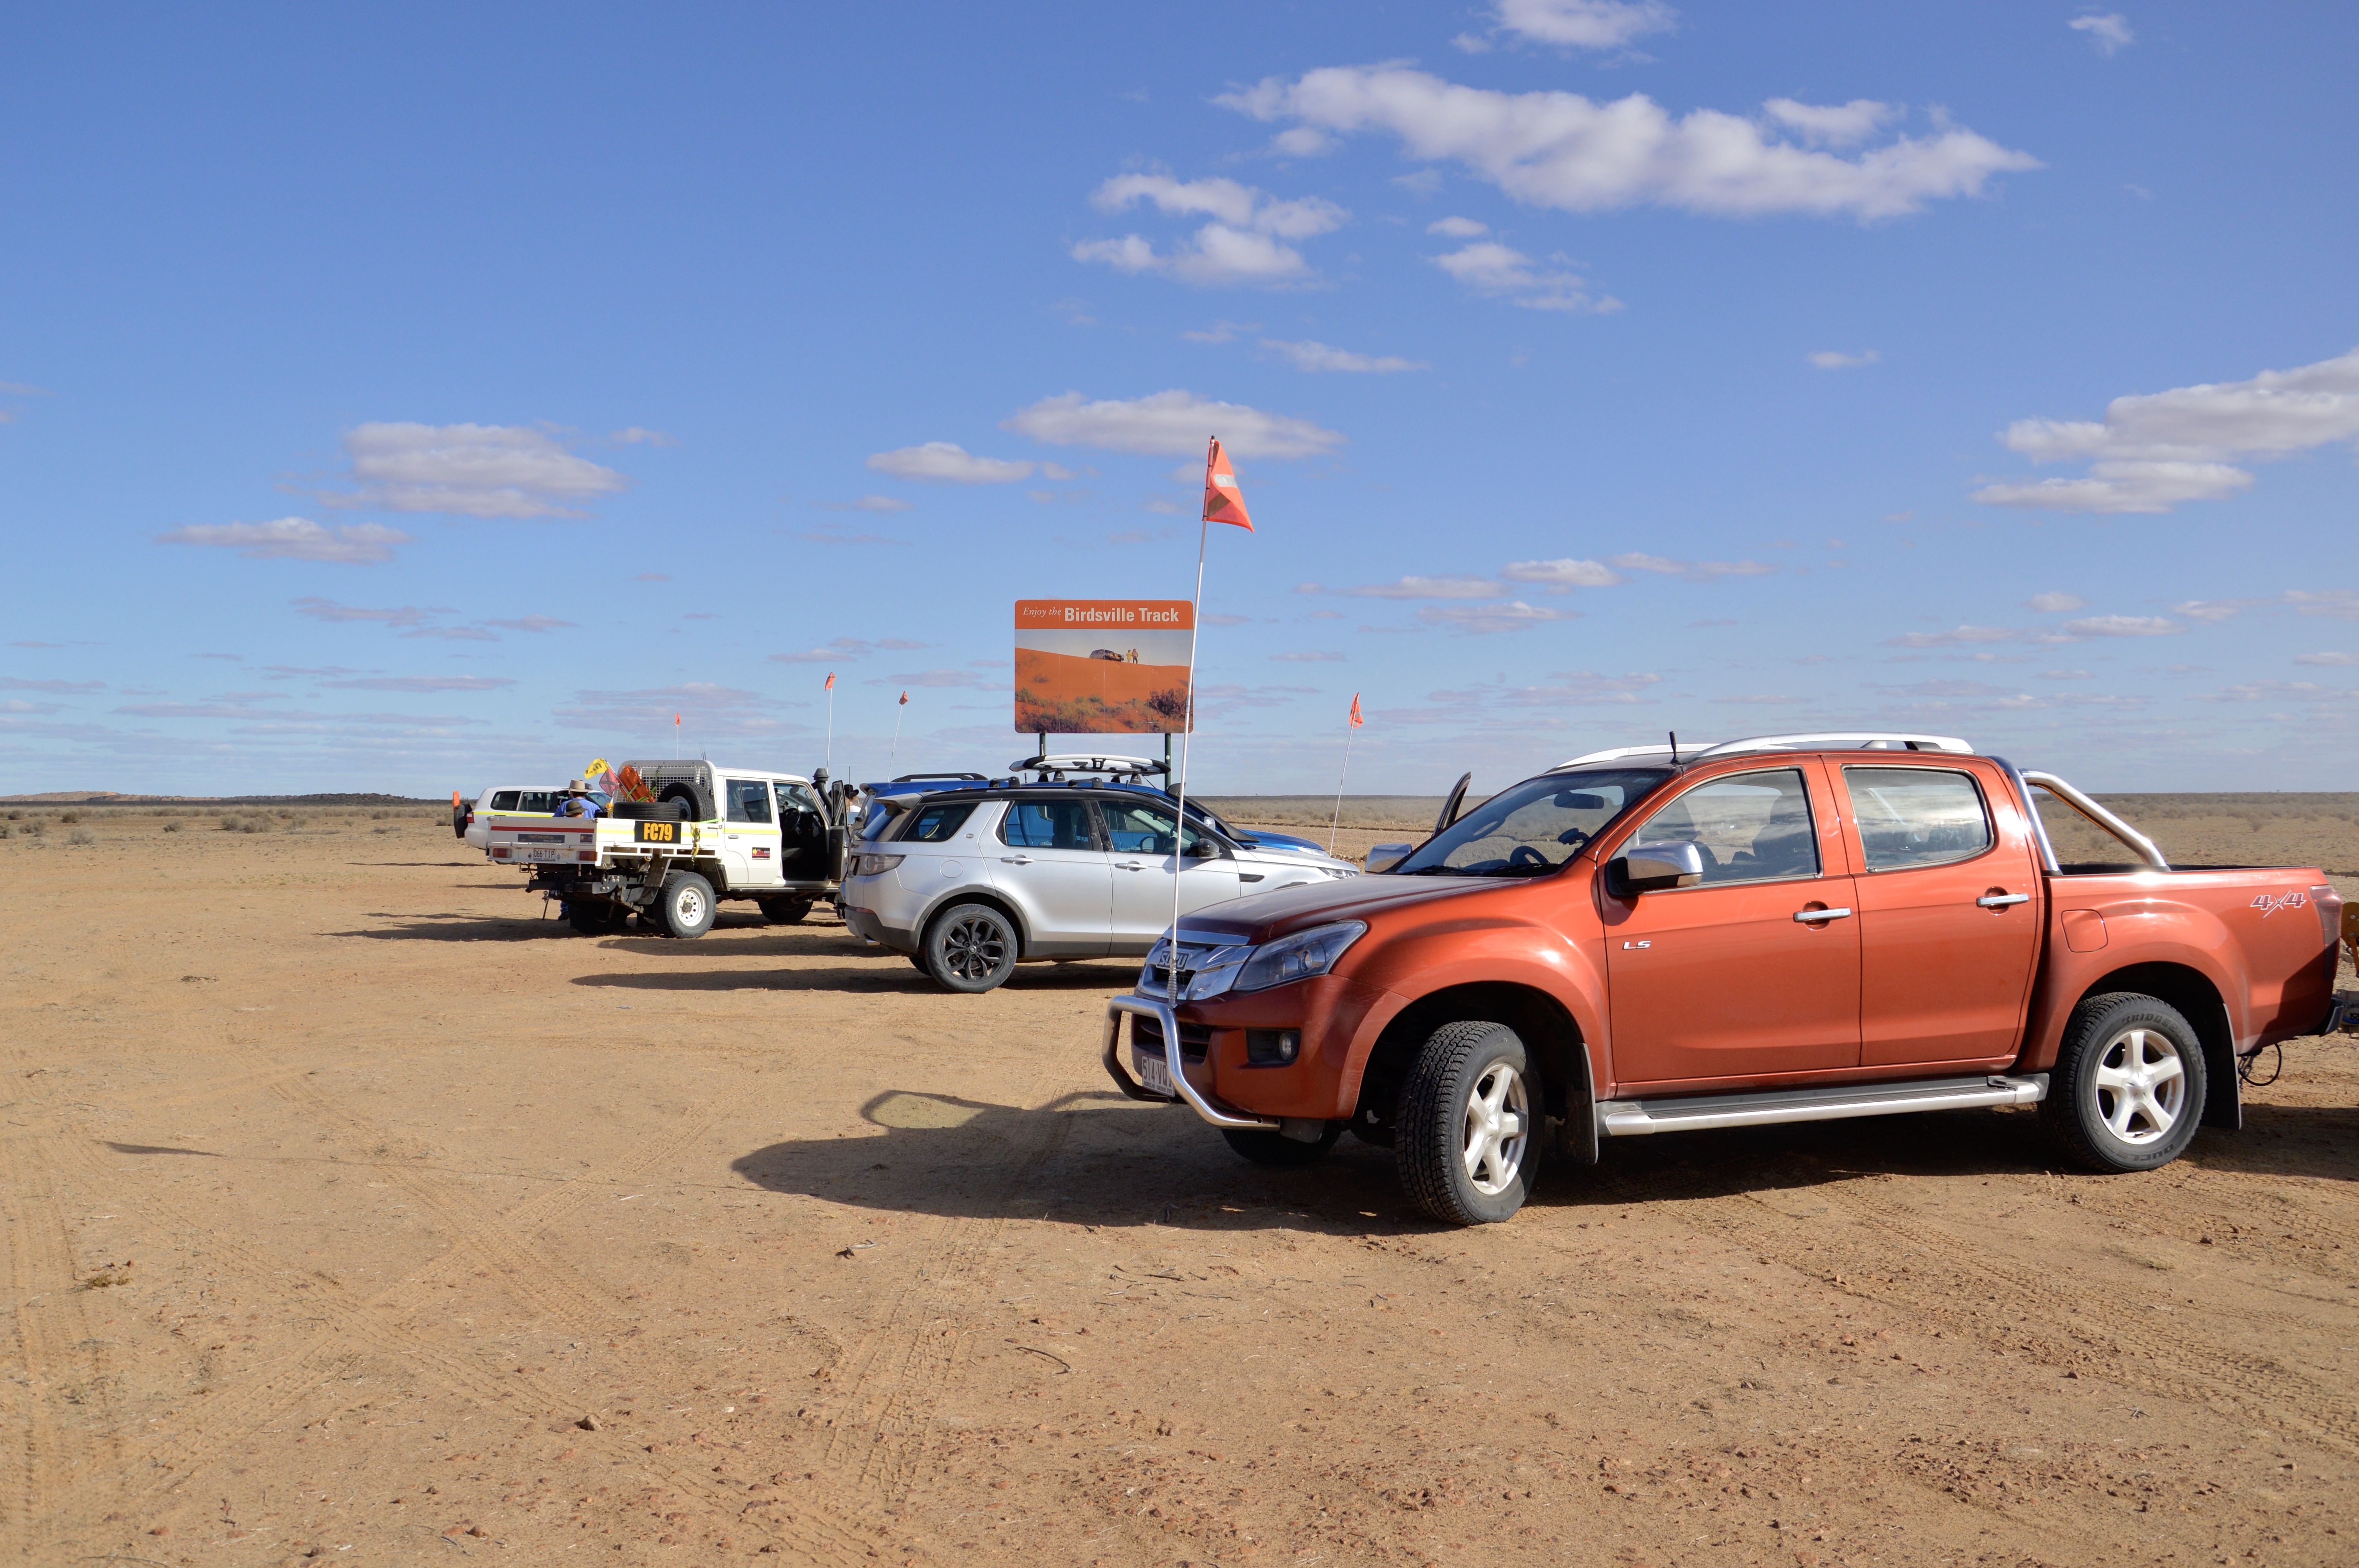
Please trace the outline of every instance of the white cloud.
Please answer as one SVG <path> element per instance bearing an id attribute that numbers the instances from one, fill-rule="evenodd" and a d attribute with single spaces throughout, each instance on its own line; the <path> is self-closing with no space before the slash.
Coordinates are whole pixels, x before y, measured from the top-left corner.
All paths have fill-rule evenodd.
<path id="1" fill-rule="evenodd" d="M 1396 356 L 1369 356 L 1310 341 L 1290 341 L 1263 339 L 1262 345 L 1285 356 L 1298 370 L 1309 373 L 1332 373 L 1386 374 L 1430 368 L 1426 362 Z"/>
<path id="2" fill-rule="evenodd" d="M 896 673 L 886 680 L 872 680 L 867 684 L 891 684 L 908 687 L 940 688 L 959 688 L 1005 692 L 1008 686 L 1008 676 L 988 676 L 971 669 L 931 669 L 923 671 Z"/>
<path id="3" fill-rule="evenodd" d="M 2185 631 L 2184 627 L 2164 617 L 2117 615 L 2104 615 L 2064 622 L 2063 631 L 2076 636 L 2140 637 L 2176 634 Z"/>
<path id="4" fill-rule="evenodd" d="M 1136 234 L 1077 243 L 1070 252 L 1075 260 L 1102 264 L 1128 273 L 1162 272 L 1186 282 L 1206 285 L 1288 283 L 1308 277 L 1312 270 L 1300 253 L 1283 241 L 1306 239 L 1332 231 L 1349 218 L 1346 210 L 1317 197 L 1280 200 L 1258 189 L 1220 177 L 1184 182 L 1163 175 L 1135 174 L 1110 178 L 1092 195 L 1093 205 L 1103 211 L 1119 211 L 1145 200 L 1168 214 L 1207 217 L 1211 220 L 1169 252 L 1158 252 L 1151 242 Z M 1324 133 L 1304 126 L 1309 133 L 1280 150 L 1299 155 L 1323 150 Z"/>
<path id="5" fill-rule="evenodd" d="M 394 546 L 414 542 L 413 536 L 394 528 L 374 524 L 342 524 L 331 528 L 301 517 L 288 517 L 266 523 L 189 525 L 157 535 L 157 543 L 235 549 L 246 558 L 347 563 L 375 562 L 392 558 Z"/>
<path id="6" fill-rule="evenodd" d="M 2135 34 L 2125 16 L 2117 12 L 2099 15 L 2086 15 L 2072 19 L 2066 24 L 2072 29 L 2083 33 L 2103 54 L 2110 56 L 2135 41 Z"/>
<path id="7" fill-rule="evenodd" d="M 1860 98 L 1841 105 L 1810 105 L 1787 97 L 1768 100 L 1764 106 L 1772 119 L 1798 133 L 1805 141 L 1815 145 L 1851 146 L 1869 138 L 1904 113 L 1896 105 Z"/>
<path id="8" fill-rule="evenodd" d="M 1290 83 L 1276 77 L 1215 101 L 1265 122 L 1287 120 L 1338 134 L 1388 131 L 1419 160 L 1457 162 L 1520 201 L 1582 213 L 1651 204 L 1726 218 L 1790 212 L 1874 219 L 1914 212 L 1930 200 L 1978 195 L 1996 173 L 2039 168 L 2038 160 L 1960 127 L 1939 125 L 1928 138 L 1900 136 L 1851 157 L 1777 138 L 1777 124 L 1701 108 L 1676 119 L 1643 93 L 1603 103 L 1564 92 L 1513 93 L 1461 86 L 1403 65 L 1321 68 Z"/>
<path id="9" fill-rule="evenodd" d="M 824 645 L 801 652 L 768 655 L 768 662 L 788 664 L 841 664 L 859 659 L 877 652 L 916 651 L 930 646 L 925 643 L 897 638 L 873 640 L 839 636 Z"/>
<path id="10" fill-rule="evenodd" d="M 995 459 L 971 454 L 956 443 L 935 441 L 873 454 L 864 460 L 869 470 L 903 479 L 928 482 L 973 484 L 1015 482 L 1027 478 L 1036 466 L 1028 461 Z"/>
<path id="11" fill-rule="evenodd" d="M 874 493 L 862 495 L 851 503 L 830 503 L 831 509 L 857 511 L 874 514 L 890 514 L 911 510 L 914 504 L 904 499 Z"/>
<path id="12" fill-rule="evenodd" d="M 1531 606 L 1518 600 L 1503 603 L 1428 605 L 1419 609 L 1418 619 L 1429 624 L 1444 626 L 1472 633 L 1493 633 L 1517 630 L 1535 624 L 1576 618 L 1577 612 Z"/>
<path id="13" fill-rule="evenodd" d="M 2299 614 L 2347 621 L 2359 621 L 2359 593 L 2350 589 L 2332 589 L 2316 591 L 2288 590 L 2280 600 L 2296 608 Z"/>
<path id="14" fill-rule="evenodd" d="M 1490 232 L 1488 225 L 1474 220 L 1459 216 L 1451 216 L 1437 221 L 1428 225 L 1425 232 L 1454 238 L 1472 239 Z"/>
<path id="15" fill-rule="evenodd" d="M 1245 406 L 1202 398 L 1177 388 L 1135 399 L 1089 402 L 1078 392 L 1044 399 L 1004 421 L 1002 427 L 1055 446 L 1080 446 L 1142 455 L 1202 457 L 1210 437 L 1218 436 L 1230 456 L 1247 459 L 1307 457 L 1324 454 L 1346 444 L 1346 437 L 1305 419 L 1266 413 Z"/>
<path id="16" fill-rule="evenodd" d="M 1962 624 L 1950 631 L 1940 633 L 1912 633 L 1886 640 L 1886 645 L 1911 648 L 1965 645 L 2013 641 L 2021 634 L 2013 629 L 1989 628 Z"/>
<path id="17" fill-rule="evenodd" d="M 1806 357 L 1808 362 L 1822 370 L 1857 368 L 1880 362 L 1880 351 L 1870 349 L 1856 354 L 1834 351 L 1821 351 L 1810 353 Z"/>
<path id="18" fill-rule="evenodd" d="M 353 489 L 314 492 L 321 503 L 341 508 L 459 514 L 484 518 L 582 516 L 580 504 L 628 488 L 625 476 L 572 453 L 555 437 L 539 429 L 469 424 L 444 426 L 373 422 L 357 426 L 342 438 Z"/>
<path id="19" fill-rule="evenodd" d="M 1614 313 L 1621 308 L 1621 302 L 1610 297 L 1592 298 L 1584 279 L 1570 272 L 1536 270 L 1530 256 L 1495 241 L 1478 241 L 1451 254 L 1427 258 L 1462 284 L 1487 295 L 1509 297 L 1514 303 L 1527 308 L 1571 312 Z"/>
<path id="20" fill-rule="evenodd" d="M 631 446 L 644 443 L 662 448 L 677 447 L 680 444 L 678 439 L 667 433 L 634 426 L 610 433 L 608 439 L 617 445 Z"/>
<path id="21" fill-rule="evenodd" d="M 1747 559 L 1734 562 L 1675 560 L 1636 552 L 1617 555 L 1610 559 L 1614 568 L 1680 577 L 1689 581 L 1710 581 L 1726 578 L 1768 575 L 1780 569 L 1777 565 Z"/>
<path id="22" fill-rule="evenodd" d="M 1617 677 L 1589 671 L 1550 672 L 1547 685 L 1516 689 L 1502 699 L 1512 706 L 1550 708 L 1571 705 L 1587 706 L 1632 704 L 1640 701 L 1642 695 L 1663 680 L 1658 673 L 1634 672 Z M 1443 700 L 1455 694 L 1433 693 L 1435 700 Z"/>
<path id="23" fill-rule="evenodd" d="M 2039 672 L 2038 678 L 2052 680 L 2079 680 L 2091 678 L 2091 672 L 2085 670 L 2059 668 Z"/>
<path id="24" fill-rule="evenodd" d="M 2359 655 L 2343 652 L 2322 652 L 2296 655 L 2293 662 L 2297 665 L 2313 666 L 2343 667 L 2359 666 Z"/>
<path id="25" fill-rule="evenodd" d="M 1368 585 L 1339 590 L 1351 597 L 1405 600 L 1426 599 L 1493 599 L 1501 597 L 1507 591 L 1502 583 L 1467 574 L 1435 577 L 1407 576 L 1391 584 Z"/>
<path id="26" fill-rule="evenodd" d="M 1274 662 L 1343 662 L 1347 656 L 1341 652 L 1324 651 L 1278 653 L 1268 657 Z"/>
<path id="27" fill-rule="evenodd" d="M 515 686 L 516 680 L 505 677 L 451 676 L 447 676 L 371 677 L 322 681 L 321 686 L 334 688 L 414 692 L 477 692 L 491 691 Z"/>
<path id="28" fill-rule="evenodd" d="M 1499 0 L 1495 13 L 1499 27 L 1531 41 L 1571 48 L 1603 50 L 1623 48 L 1636 38 L 1673 28 L 1677 13 L 1658 0 Z"/>
<path id="29" fill-rule="evenodd" d="M 289 601 L 299 613 L 310 618 L 330 622 L 372 622 L 404 627 L 422 624 L 432 616 L 450 612 L 440 609 L 423 609 L 412 606 L 381 609 L 345 606 L 318 596 L 305 596 Z"/>
<path id="30" fill-rule="evenodd" d="M 2286 372 L 2267 371 L 2245 382 L 2199 384 L 2113 400 L 2102 422 L 2029 419 L 2015 422 L 2002 436 L 2003 444 L 2036 462 L 2089 460 L 2090 477 L 1985 485 L 1973 498 L 1989 504 L 2103 514 L 2164 513 L 2185 502 L 2223 498 L 2252 485 L 2255 477 L 2235 462 L 2273 460 L 2342 441 L 2359 445 L 2359 348 L 2340 356 Z"/>
<path id="31" fill-rule="evenodd" d="M 1220 319 L 1211 329 L 1184 330 L 1180 335 L 1183 341 L 1210 344 L 1220 344 L 1234 341 L 1241 334 L 1260 331 L 1258 324 L 1239 323 Z"/>
<path id="32" fill-rule="evenodd" d="M 529 633 L 542 633 L 560 629 L 576 629 L 577 623 L 568 622 L 535 613 L 514 619 L 496 619 L 486 622 L 486 625 Z"/>
<path id="33" fill-rule="evenodd" d="M 1590 559 L 1564 558 L 1509 563 L 1500 575 L 1510 581 L 1541 586 L 1554 592 L 1564 592 L 1575 588 L 1600 588 L 1618 585 L 1627 580 L 1600 563 Z"/>
<path id="34" fill-rule="evenodd" d="M 2066 592 L 2050 591 L 2036 594 L 2027 601 L 2027 607 L 2046 613 L 2067 613 L 2086 608 L 2086 601 L 2079 597 Z"/>

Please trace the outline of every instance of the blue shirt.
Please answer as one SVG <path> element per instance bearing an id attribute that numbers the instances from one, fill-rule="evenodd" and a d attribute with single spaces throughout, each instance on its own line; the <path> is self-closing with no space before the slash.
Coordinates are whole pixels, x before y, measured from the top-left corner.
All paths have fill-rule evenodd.
<path id="1" fill-rule="evenodd" d="M 563 808 L 563 815 L 586 819 L 594 819 L 600 813 L 600 807 L 595 800 L 587 796 L 574 796 L 568 799 Z"/>

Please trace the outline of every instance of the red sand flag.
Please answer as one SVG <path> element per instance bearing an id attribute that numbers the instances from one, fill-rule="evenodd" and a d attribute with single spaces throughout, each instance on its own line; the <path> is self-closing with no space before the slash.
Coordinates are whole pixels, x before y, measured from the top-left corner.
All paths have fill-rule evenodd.
<path id="1" fill-rule="evenodd" d="M 1350 727 L 1355 729 L 1363 726 L 1364 722 L 1360 701 L 1360 694 L 1355 693 L 1352 700 L 1349 718 Z"/>
<path id="2" fill-rule="evenodd" d="M 826 676 L 823 686 L 823 690 L 832 691 L 836 682 L 836 674 L 831 670 Z"/>
<path id="3" fill-rule="evenodd" d="M 1217 438 L 1212 438 L 1209 447 L 1202 517 L 1205 522 L 1216 521 L 1239 526 L 1253 532 L 1253 526 L 1232 470 L 1232 466 Z"/>
<path id="4" fill-rule="evenodd" d="M 905 689 L 900 695 L 898 701 L 898 706 L 907 706 L 909 700 L 908 692 Z"/>
<path id="5" fill-rule="evenodd" d="M 1348 765 L 1354 731 L 1364 724 L 1359 693 L 1355 692 L 1350 707 L 1343 766 L 1339 773 L 1338 788 L 1332 819 L 1328 852 L 1332 855 L 1340 827 L 1340 810 L 1344 783 L 1348 776 Z"/>

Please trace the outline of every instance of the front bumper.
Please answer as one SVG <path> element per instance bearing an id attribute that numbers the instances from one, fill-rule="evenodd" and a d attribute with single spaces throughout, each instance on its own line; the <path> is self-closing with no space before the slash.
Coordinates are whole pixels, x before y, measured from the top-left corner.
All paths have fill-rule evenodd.
<path id="1" fill-rule="evenodd" d="M 1129 1014 L 1156 1020 L 1166 1049 L 1167 1075 L 1174 1087 L 1175 1096 L 1211 1125 L 1230 1130 L 1279 1130 L 1280 1121 L 1232 1108 L 1198 1087 L 1189 1077 L 1184 1051 L 1176 1049 L 1181 1042 L 1180 1027 L 1172 1007 L 1162 1000 L 1135 995 L 1114 996 L 1108 1000 L 1102 1061 L 1121 1093 L 1131 1098 L 1168 1103 L 1167 1098 L 1147 1089 L 1125 1071 L 1120 1058 L 1124 1018 Z"/>

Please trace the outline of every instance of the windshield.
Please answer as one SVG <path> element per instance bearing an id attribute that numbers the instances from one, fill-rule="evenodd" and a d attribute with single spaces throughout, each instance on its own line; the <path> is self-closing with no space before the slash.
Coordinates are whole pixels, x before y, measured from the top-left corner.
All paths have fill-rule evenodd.
<path id="1" fill-rule="evenodd" d="M 1461 819 L 1420 847 L 1393 874 L 1452 874 L 1505 877 L 1544 874 L 1560 867 L 1624 812 L 1670 775 L 1663 770 L 1614 770 L 1545 775 L 1524 782 L 1469 810 Z"/>

